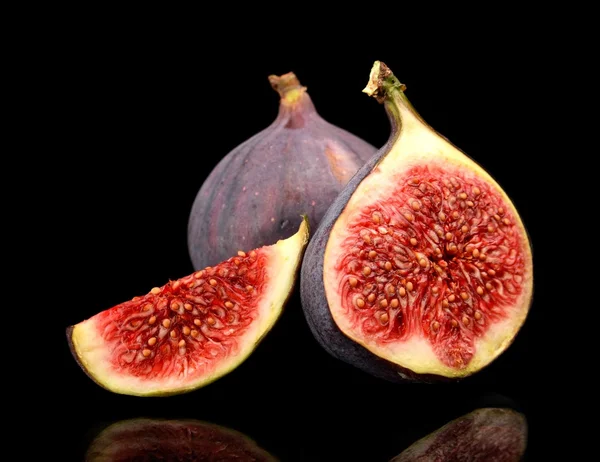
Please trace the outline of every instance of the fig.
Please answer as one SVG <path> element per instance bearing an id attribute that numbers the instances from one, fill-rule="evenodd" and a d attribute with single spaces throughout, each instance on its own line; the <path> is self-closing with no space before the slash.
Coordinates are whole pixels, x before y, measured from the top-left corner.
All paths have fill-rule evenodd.
<path id="1" fill-rule="evenodd" d="M 527 442 L 527 423 L 524 415 L 511 409 L 505 408 L 481 408 L 454 420 L 416 442 L 389 462 L 431 462 L 440 461 L 451 462 L 455 461 L 484 462 L 516 462 L 521 461 L 526 450 Z"/>
<path id="2" fill-rule="evenodd" d="M 332 204 L 309 242 L 302 265 L 300 291 L 304 313 L 313 334 L 330 354 L 371 374 L 393 381 L 457 381 L 485 368 L 509 347 L 525 322 L 531 305 L 533 289 L 533 264 L 530 238 L 515 205 L 496 180 L 471 158 L 425 122 L 406 97 L 405 88 L 384 63 L 375 60 L 368 84 L 363 91 L 384 105 L 392 128 L 388 142 L 349 181 Z"/>
<path id="3" fill-rule="evenodd" d="M 85 454 L 85 462 L 167 461 L 193 462 L 210 461 L 230 461 L 277 462 L 275 458 L 247 436 L 235 430 L 219 425 L 197 420 L 189 419 L 135 418 L 114 423 L 103 430 L 92 440 Z"/>
<path id="4" fill-rule="evenodd" d="M 67 329 L 67 338 L 74 357 L 85 372 L 101 386 L 115 393 L 139 396 L 166 396 L 192 391 L 208 384 L 232 371 L 246 359 L 275 324 L 294 289 L 303 253 L 309 239 L 308 219 L 304 217 L 296 233 L 269 246 L 264 246 L 245 252 L 241 250 L 235 255 L 212 267 L 208 267 L 150 290 L 144 295 L 135 297 L 103 311 Z"/>
<path id="5" fill-rule="evenodd" d="M 297 226 L 298 216 L 306 214 L 314 230 L 329 205 L 352 175 L 376 152 L 376 148 L 355 135 L 324 120 L 318 113 L 306 87 L 301 85 L 295 74 L 291 72 L 280 76 L 269 75 L 270 84 L 279 94 L 279 108 L 277 117 L 270 125 L 242 143 L 226 154 L 204 180 L 193 202 L 189 215 L 187 237 L 190 257 L 195 270 L 212 265 L 226 258 L 239 248 L 256 248 L 288 236 Z"/>

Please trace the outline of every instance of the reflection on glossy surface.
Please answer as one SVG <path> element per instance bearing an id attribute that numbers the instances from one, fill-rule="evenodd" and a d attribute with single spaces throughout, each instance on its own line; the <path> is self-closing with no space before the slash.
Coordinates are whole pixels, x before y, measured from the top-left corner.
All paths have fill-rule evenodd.
<path id="1" fill-rule="evenodd" d="M 505 462 L 515 462 L 521 460 L 525 452 L 527 441 L 527 423 L 524 415 L 511 409 L 499 408 L 481 408 L 450 422 L 434 432 L 419 440 L 389 462 L 406 462 L 417 461 L 424 462 L 433 461 L 456 462 L 460 461 Z"/>
<path id="2" fill-rule="evenodd" d="M 181 462 L 226 461 L 273 462 L 277 460 L 245 435 L 234 430 L 220 426 L 196 420 L 175 420 L 138 418 L 118 422 L 109 426 L 96 436 L 87 450 L 85 461 L 89 462 L 176 461 Z"/>

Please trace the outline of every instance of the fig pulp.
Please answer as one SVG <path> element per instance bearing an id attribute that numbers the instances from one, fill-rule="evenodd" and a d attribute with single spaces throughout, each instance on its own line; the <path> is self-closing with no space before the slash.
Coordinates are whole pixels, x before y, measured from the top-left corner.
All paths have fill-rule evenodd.
<path id="1" fill-rule="evenodd" d="M 172 461 L 185 462 L 222 461 L 274 462 L 277 460 L 244 434 L 222 426 L 196 420 L 177 420 L 142 418 L 137 418 L 114 423 L 98 434 L 87 449 L 85 457 L 85 462 Z"/>
<path id="2" fill-rule="evenodd" d="M 529 239 L 516 207 L 500 186 L 483 168 L 439 134 L 421 118 L 404 94 L 404 87 L 385 64 L 376 61 L 365 91 L 384 105 L 393 129 L 388 142 L 346 185 L 325 215 L 307 248 L 301 271 L 301 294 L 304 311 L 312 331 L 323 347 L 333 355 L 370 373 L 393 381 L 410 379 L 428 381 L 441 378 L 462 378 L 477 372 L 497 358 L 511 343 L 525 321 L 531 303 L 533 287 L 533 265 Z"/>
<path id="3" fill-rule="evenodd" d="M 416 442 L 389 462 L 435 462 L 439 461 L 500 462 L 516 462 L 521 461 L 527 447 L 527 423 L 524 415 L 511 409 L 499 408 L 481 408 L 450 422 L 439 429 Z"/>
<path id="4" fill-rule="evenodd" d="M 305 216 L 296 233 L 287 239 L 246 252 L 240 250 L 236 255 L 212 267 L 208 267 L 151 290 L 146 294 L 121 303 L 67 329 L 67 337 L 74 357 L 86 373 L 101 386 L 115 393 L 141 396 L 172 395 L 195 390 L 225 375 L 241 364 L 254 350 L 261 340 L 274 325 L 293 290 L 303 253 L 309 238 L 308 223 Z"/>
<path id="5" fill-rule="evenodd" d="M 278 116 L 269 126 L 235 148 L 222 159 L 205 179 L 192 205 L 188 225 L 188 249 L 195 270 L 212 265 L 232 255 L 238 248 L 255 248 L 289 236 L 297 226 L 299 215 L 307 215 L 314 230 L 327 208 L 351 176 L 376 152 L 376 148 L 354 135 L 324 120 L 318 113 L 306 89 L 292 72 L 281 76 L 269 76 L 270 83 L 280 96 Z"/>

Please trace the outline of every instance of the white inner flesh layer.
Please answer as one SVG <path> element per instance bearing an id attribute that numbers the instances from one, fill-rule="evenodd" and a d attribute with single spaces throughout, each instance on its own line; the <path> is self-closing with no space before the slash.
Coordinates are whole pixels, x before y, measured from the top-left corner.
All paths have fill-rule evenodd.
<path id="1" fill-rule="evenodd" d="M 353 326 L 345 314 L 349 308 L 343 305 L 340 271 L 334 267 L 348 249 L 337 244 L 355 238 L 350 232 L 348 224 L 353 222 L 355 215 L 368 206 L 386 200 L 387 194 L 394 189 L 398 177 L 413 167 L 425 164 L 454 169 L 466 166 L 478 176 L 496 187 L 505 204 L 513 213 L 518 228 L 524 229 L 514 205 L 491 176 L 442 137 L 427 128 L 406 109 L 403 114 L 403 132 L 389 153 L 360 184 L 333 227 L 325 252 L 324 277 L 325 290 L 330 309 L 335 322 L 346 335 L 375 354 L 403 367 L 420 374 L 434 374 L 450 377 L 466 376 L 486 366 L 507 348 L 524 322 L 529 308 L 533 288 L 531 258 L 531 252 L 526 232 L 522 233 L 522 251 L 525 257 L 526 269 L 522 282 L 523 291 L 509 311 L 506 318 L 489 326 L 484 335 L 475 338 L 474 355 L 465 368 L 452 368 L 441 362 L 428 339 L 420 332 L 404 340 L 392 343 L 377 342 Z"/>

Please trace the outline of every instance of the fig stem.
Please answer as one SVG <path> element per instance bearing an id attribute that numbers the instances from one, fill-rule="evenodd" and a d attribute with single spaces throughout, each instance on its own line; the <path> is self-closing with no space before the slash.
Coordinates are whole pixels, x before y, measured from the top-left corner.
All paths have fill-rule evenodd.
<path id="1" fill-rule="evenodd" d="M 363 92 L 373 97 L 380 103 L 384 104 L 391 118 L 394 138 L 403 124 L 415 119 L 429 127 L 427 123 L 416 110 L 404 93 L 406 89 L 406 85 L 400 82 L 386 64 L 380 61 L 375 61 L 370 74 L 368 83 L 363 90 Z"/>
<path id="2" fill-rule="evenodd" d="M 282 102 L 292 104 L 298 101 L 307 89 L 306 87 L 301 85 L 299 80 L 293 72 L 289 72 L 280 76 L 274 75 L 270 75 L 268 78 L 272 88 L 278 92 Z"/>
<path id="3" fill-rule="evenodd" d="M 406 91 L 406 85 L 402 84 L 395 76 L 387 65 L 380 61 L 375 61 L 371 71 L 368 84 L 363 90 L 363 92 L 375 98 L 378 102 L 383 103 L 386 98 L 396 89 L 401 92 Z"/>

